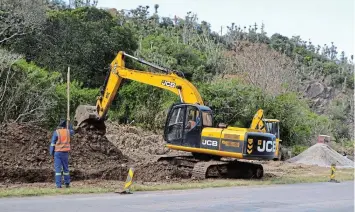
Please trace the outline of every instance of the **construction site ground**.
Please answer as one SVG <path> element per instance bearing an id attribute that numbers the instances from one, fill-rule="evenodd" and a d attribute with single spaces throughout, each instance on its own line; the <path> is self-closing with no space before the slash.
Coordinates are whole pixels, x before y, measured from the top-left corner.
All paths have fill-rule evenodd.
<path id="1" fill-rule="evenodd" d="M 254 162 L 263 164 L 265 173 L 263 179 L 208 179 L 199 181 L 191 179 L 191 169 L 176 166 L 154 161 L 157 156 L 165 154 L 174 154 L 178 153 L 165 148 L 162 136 L 131 126 L 122 126 L 112 123 L 107 123 L 108 128 L 105 136 L 93 131 L 82 131 L 77 133 L 72 140 L 72 149 L 69 160 L 72 183 L 72 188 L 60 190 L 54 189 L 53 164 L 53 158 L 49 156 L 49 145 L 52 132 L 35 126 L 14 124 L 2 125 L 0 129 L 0 151 L 2 156 L 0 160 L 0 197 L 9 196 L 35 195 L 73 193 L 93 193 L 112 192 L 122 189 L 130 166 L 135 169 L 132 191 L 199 188 L 246 185 L 261 185 L 329 181 L 330 168 L 313 165 L 308 165 L 283 161 L 276 161 Z M 342 168 L 336 170 L 336 179 L 340 181 L 354 180 L 354 168 Z"/>

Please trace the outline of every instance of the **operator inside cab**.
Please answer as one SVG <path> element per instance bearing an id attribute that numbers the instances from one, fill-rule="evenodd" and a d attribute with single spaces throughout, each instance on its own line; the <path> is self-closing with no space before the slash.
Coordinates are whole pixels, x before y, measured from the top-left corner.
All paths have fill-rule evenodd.
<path id="1" fill-rule="evenodd" d="M 186 127 L 186 128 L 191 130 L 192 129 L 196 126 L 200 124 L 200 122 L 199 111 L 197 110 L 190 110 L 189 113 L 187 122 Z"/>

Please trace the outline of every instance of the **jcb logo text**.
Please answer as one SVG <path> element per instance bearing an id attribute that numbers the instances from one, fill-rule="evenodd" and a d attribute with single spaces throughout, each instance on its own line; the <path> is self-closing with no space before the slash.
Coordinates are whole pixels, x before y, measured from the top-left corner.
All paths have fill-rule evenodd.
<path id="1" fill-rule="evenodd" d="M 260 146 L 258 144 L 257 150 L 260 152 L 275 152 L 276 150 L 276 141 L 267 141 L 263 140 Z"/>
<path id="2" fill-rule="evenodd" d="M 170 82 L 168 81 L 162 80 L 162 85 L 173 88 L 177 87 L 175 86 L 177 85 L 173 82 Z"/>
<path id="3" fill-rule="evenodd" d="M 213 146 L 217 147 L 215 146 L 218 146 L 218 142 L 214 140 L 203 140 L 202 143 L 204 145 Z"/>

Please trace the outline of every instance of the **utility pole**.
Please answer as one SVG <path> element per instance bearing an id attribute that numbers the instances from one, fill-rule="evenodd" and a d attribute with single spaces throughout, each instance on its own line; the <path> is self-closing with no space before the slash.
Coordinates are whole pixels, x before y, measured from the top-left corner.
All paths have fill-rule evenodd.
<path id="1" fill-rule="evenodd" d="M 70 115 L 70 67 L 68 67 L 67 78 L 67 122 L 66 126 L 68 130 L 69 129 Z"/>

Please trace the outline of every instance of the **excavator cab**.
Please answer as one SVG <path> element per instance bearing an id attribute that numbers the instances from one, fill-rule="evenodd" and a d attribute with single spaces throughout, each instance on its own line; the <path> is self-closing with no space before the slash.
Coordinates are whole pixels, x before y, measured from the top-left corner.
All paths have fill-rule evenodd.
<path id="1" fill-rule="evenodd" d="M 164 138 L 167 143 L 175 145 L 191 147 L 200 147 L 201 135 L 202 129 L 205 127 L 212 127 L 213 123 L 212 116 L 212 111 L 209 107 L 196 104 L 173 104 L 168 113 L 165 126 L 164 133 Z"/>
<path id="2" fill-rule="evenodd" d="M 280 138 L 280 132 L 279 125 L 280 121 L 276 119 L 263 119 L 264 125 L 265 123 L 266 132 L 273 134 L 276 136 L 276 141 L 277 146 L 276 147 L 277 151 L 275 152 L 275 156 L 274 160 L 281 160 L 281 146 L 280 142 L 282 141 Z"/>
<path id="3" fill-rule="evenodd" d="M 280 121 L 276 119 L 263 119 L 264 122 L 266 126 L 266 132 L 274 134 L 278 140 L 280 138 L 279 125 L 279 123 Z"/>

